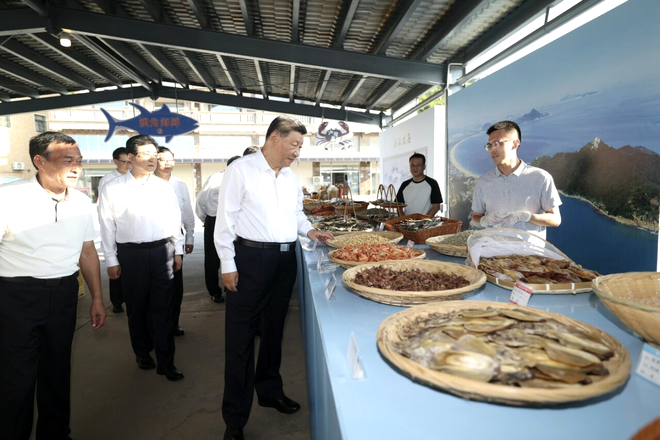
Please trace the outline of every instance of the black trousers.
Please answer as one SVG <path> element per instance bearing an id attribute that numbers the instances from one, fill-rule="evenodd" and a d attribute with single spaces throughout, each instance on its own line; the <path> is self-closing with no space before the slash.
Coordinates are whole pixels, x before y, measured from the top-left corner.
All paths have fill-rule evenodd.
<path id="1" fill-rule="evenodd" d="M 184 291 L 183 280 L 183 267 L 178 271 L 174 272 L 173 287 L 173 295 L 172 302 L 173 308 L 172 317 L 173 329 L 179 326 L 179 320 Z"/>
<path id="2" fill-rule="evenodd" d="M 116 279 L 109 279 L 109 292 L 110 300 L 113 305 L 120 305 L 124 303 L 124 297 L 122 284 L 121 277 Z"/>
<path id="3" fill-rule="evenodd" d="M 281 347 L 284 324 L 294 283 L 296 278 L 296 256 L 295 251 L 264 250 L 247 247 L 237 243 L 235 247 L 236 253 L 235 259 L 239 275 L 238 292 L 228 291 L 226 301 L 225 354 L 225 383 L 222 409 L 225 422 L 230 427 L 243 427 L 248 421 L 255 388 L 259 399 L 279 399 L 284 396 L 282 387 L 283 383 L 279 370 L 281 362 Z M 261 337 L 258 358 L 255 373 L 254 358 L 254 344 L 256 329 L 261 323 Z"/>
<path id="4" fill-rule="evenodd" d="M 0 280 L 0 438 L 4 440 L 29 440 L 32 430 L 35 393 L 35 384 L 38 415 L 36 438 L 58 440 L 66 438 L 70 432 L 70 392 L 71 348 L 76 322 L 78 283 L 76 277 L 71 277 L 57 287 L 50 287 L 4 281 Z"/>
<path id="5" fill-rule="evenodd" d="M 218 274 L 220 269 L 220 261 L 214 242 L 214 232 L 216 220 L 216 217 L 207 215 L 204 226 L 204 260 L 205 282 L 207 290 L 211 296 L 220 295 L 222 291 L 219 285 L 219 278 Z"/>
<path id="6" fill-rule="evenodd" d="M 118 258 L 120 263 L 122 282 L 127 311 L 129 330 L 132 347 L 135 354 L 140 357 L 146 356 L 154 347 L 159 366 L 173 363 L 175 347 L 172 330 L 173 266 L 174 247 L 170 242 L 154 248 L 128 248 L 118 245 Z"/>

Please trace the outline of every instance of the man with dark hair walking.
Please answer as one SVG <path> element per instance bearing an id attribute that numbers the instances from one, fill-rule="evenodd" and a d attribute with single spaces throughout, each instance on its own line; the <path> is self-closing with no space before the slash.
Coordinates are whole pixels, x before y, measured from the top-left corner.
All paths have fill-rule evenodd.
<path id="1" fill-rule="evenodd" d="M 126 144 L 129 159 L 133 163 L 131 171 L 107 184 L 100 195 L 100 211 L 102 243 L 106 258 L 108 275 L 113 279 L 122 276 L 131 342 L 139 369 L 147 370 L 157 367 L 150 353 L 154 348 L 158 363 L 157 372 L 171 381 L 181 380 L 184 374 L 174 366 L 175 345 L 172 329 L 172 305 L 174 272 L 180 270 L 182 264 L 183 238 L 181 231 L 181 213 L 175 192 L 168 183 L 154 176 L 158 154 L 156 142 L 150 136 L 139 135 L 129 138 Z"/>
<path id="2" fill-rule="evenodd" d="M 70 395 L 71 349 L 75 329 L 78 298 L 78 263 L 92 296 L 91 317 L 92 328 L 100 329 L 107 319 L 102 297 L 99 259 L 94 243 L 93 207 L 88 197 L 74 189 L 82 170 L 82 156 L 74 139 L 61 133 L 46 132 L 30 139 L 30 155 L 37 172 L 34 177 L 13 182 L 0 186 L 0 292 L 0 438 L 28 440 L 32 432 L 35 386 L 38 415 L 36 439 L 66 439 L 70 432 Z"/>
<path id="3" fill-rule="evenodd" d="M 128 159 L 128 153 L 125 147 L 119 147 L 113 151 L 112 155 L 116 170 L 112 171 L 101 178 L 98 184 L 98 189 L 97 194 L 100 195 L 104 185 L 110 181 L 127 173 L 131 168 L 131 163 Z M 109 292 L 110 300 L 113 306 L 112 311 L 114 313 L 121 313 L 125 310 L 122 305 L 124 303 L 123 294 L 123 290 L 121 282 L 121 277 L 114 279 L 109 279 Z"/>
<path id="4" fill-rule="evenodd" d="M 225 439 L 243 439 L 243 428 L 249 417 L 255 388 L 259 405 L 273 408 L 285 414 L 292 414 L 300 410 L 300 405 L 284 394 L 282 378 L 279 371 L 281 360 L 281 346 L 284 323 L 296 275 L 296 260 L 295 247 L 298 233 L 323 242 L 333 235 L 314 230 L 302 211 L 302 187 L 298 178 L 289 167 L 299 157 L 306 128 L 301 122 L 281 115 L 270 123 L 262 149 L 239 160 L 227 168 L 220 191 L 214 239 L 221 260 L 222 280 L 227 290 L 225 332 L 225 375 L 222 411 L 226 424 Z M 255 373 L 254 354 L 255 334 L 259 326 L 261 330 L 259 353 Z"/>
<path id="5" fill-rule="evenodd" d="M 401 184 L 397 194 L 397 201 L 407 205 L 404 209 L 406 215 L 417 213 L 433 216 L 439 211 L 442 200 L 441 192 L 437 181 L 425 175 L 426 165 L 426 160 L 425 156 L 419 153 L 414 153 L 409 159 L 410 171 L 413 177 L 405 181 Z"/>

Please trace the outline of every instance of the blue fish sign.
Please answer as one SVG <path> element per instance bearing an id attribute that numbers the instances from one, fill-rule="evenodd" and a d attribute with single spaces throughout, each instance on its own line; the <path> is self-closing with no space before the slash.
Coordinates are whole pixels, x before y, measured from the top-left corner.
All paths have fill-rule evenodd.
<path id="1" fill-rule="evenodd" d="M 108 120 L 109 128 L 105 141 L 106 143 L 111 138 L 118 129 L 125 128 L 130 129 L 144 135 L 157 136 L 166 136 L 166 143 L 170 142 L 174 136 L 186 134 L 198 128 L 199 124 L 195 119 L 176 113 L 172 113 L 167 105 L 163 105 L 161 109 L 151 112 L 139 105 L 131 103 L 129 104 L 141 111 L 139 115 L 133 118 L 123 121 L 119 121 L 113 118 L 105 109 L 101 108 L 101 110 Z"/>

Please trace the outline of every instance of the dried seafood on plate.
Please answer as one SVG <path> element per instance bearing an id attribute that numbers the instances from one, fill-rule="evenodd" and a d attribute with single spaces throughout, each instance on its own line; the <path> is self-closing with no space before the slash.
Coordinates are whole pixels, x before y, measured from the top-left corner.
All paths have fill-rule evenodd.
<path id="1" fill-rule="evenodd" d="M 429 272 L 418 269 L 410 269 L 398 270 L 381 266 L 375 266 L 359 271 L 354 278 L 354 283 L 364 286 L 374 288 L 398 291 L 435 291 L 456 289 L 468 286 L 471 283 L 463 277 L 452 273 L 434 272 Z"/>
<path id="2" fill-rule="evenodd" d="M 331 232 L 335 234 L 338 233 L 346 233 L 356 231 L 373 231 L 373 226 L 366 222 L 357 220 L 351 217 L 347 217 L 339 219 L 319 222 L 312 225 L 316 230 Z"/>
<path id="3" fill-rule="evenodd" d="M 363 244 L 347 246 L 329 253 L 328 257 L 344 262 L 357 262 L 361 263 L 397 260 L 406 260 L 414 258 L 422 258 L 426 254 L 420 249 L 410 248 L 389 243 L 374 243 L 370 244 Z"/>
<path id="4" fill-rule="evenodd" d="M 381 232 L 360 232 L 342 235 L 331 240 L 328 240 L 327 245 L 334 248 L 342 248 L 347 246 L 351 246 L 365 244 L 388 243 L 396 244 L 404 237 L 401 233 L 385 231 Z"/>
<path id="5" fill-rule="evenodd" d="M 397 223 L 396 225 L 402 229 L 409 231 L 418 231 L 427 229 L 439 226 L 446 224 L 441 217 L 431 217 L 433 218 L 421 219 L 417 220 L 413 219 L 408 219 Z"/>
<path id="6" fill-rule="evenodd" d="M 548 258 L 536 255 L 509 255 L 479 259 L 479 269 L 499 280 L 513 282 L 520 281 L 532 284 L 561 284 L 589 282 L 599 276 L 598 272 L 586 269 L 568 260 L 561 260 Z"/>

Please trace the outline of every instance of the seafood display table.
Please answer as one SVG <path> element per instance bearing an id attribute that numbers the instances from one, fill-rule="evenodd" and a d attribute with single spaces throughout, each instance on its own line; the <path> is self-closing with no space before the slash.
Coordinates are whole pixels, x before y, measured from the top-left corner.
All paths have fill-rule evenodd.
<path id="1" fill-rule="evenodd" d="M 566 315 L 600 328 L 620 341 L 630 353 L 633 370 L 627 384 L 613 393 L 583 402 L 546 407 L 516 407 L 471 401 L 415 383 L 392 368 L 379 354 L 376 344 L 376 334 L 382 320 L 404 308 L 373 302 L 347 290 L 341 281 L 342 267 L 336 269 L 337 284 L 333 299 L 327 300 L 326 285 L 332 273 L 318 273 L 317 264 L 320 249 L 327 254 L 329 247 L 319 247 L 316 252 L 303 251 L 298 245 L 298 283 L 301 317 L 307 361 L 307 371 L 312 439 L 355 439 L 430 439 L 449 438 L 472 439 L 498 438 L 517 439 L 597 438 L 602 439 L 626 439 L 660 415 L 660 388 L 634 373 L 638 363 L 643 344 L 606 309 L 594 293 L 571 295 L 534 295 L 528 306 Z M 508 302 L 510 291 L 487 283 L 483 287 L 468 295 L 464 299 Z M 351 331 L 355 336 L 366 378 L 357 380 L 352 379 L 347 360 Z M 464 259 L 440 255 L 427 246 L 416 246 L 426 251 L 427 258 L 463 264 Z"/>

